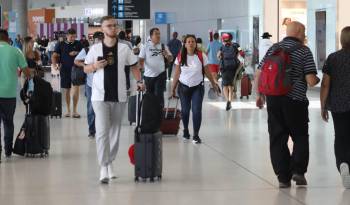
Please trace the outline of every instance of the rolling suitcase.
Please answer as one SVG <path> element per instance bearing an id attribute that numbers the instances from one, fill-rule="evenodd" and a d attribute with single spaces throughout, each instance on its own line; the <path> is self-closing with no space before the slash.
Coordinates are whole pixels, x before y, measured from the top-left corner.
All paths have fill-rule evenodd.
<path id="1" fill-rule="evenodd" d="M 252 84 L 250 79 L 247 74 L 244 74 L 241 80 L 241 95 L 240 99 L 243 99 L 243 97 L 247 97 L 247 99 L 249 99 L 249 95 L 251 95 L 252 89 Z"/>
<path id="2" fill-rule="evenodd" d="M 62 118 L 62 95 L 60 85 L 60 78 L 59 74 L 56 75 L 52 74 L 52 81 L 51 81 L 53 89 L 52 103 L 51 110 L 51 115 L 50 113 L 51 118 L 55 117 L 58 118 Z"/>
<path id="3" fill-rule="evenodd" d="M 48 156 L 50 147 L 50 129 L 49 118 L 48 116 L 38 115 L 34 115 L 28 114 L 26 117 L 26 121 L 25 136 L 26 134 L 25 152 L 27 157 L 33 157 L 39 153 L 41 157 Z"/>
<path id="4" fill-rule="evenodd" d="M 141 130 L 142 120 L 141 122 L 142 105 L 141 98 L 143 93 L 139 92 L 136 98 L 137 104 L 137 120 L 136 118 L 137 126 L 135 132 L 135 181 L 137 182 L 141 177 L 145 182 L 148 178 L 153 183 L 155 178 L 162 179 L 162 133 L 158 131 L 154 133 L 142 133 Z"/>
<path id="5" fill-rule="evenodd" d="M 163 118 L 161 124 L 160 131 L 165 135 L 177 135 L 180 128 L 181 115 L 181 111 L 178 108 L 179 98 L 177 97 L 174 99 L 176 100 L 176 104 L 175 108 L 170 108 L 170 103 L 173 98 L 169 98 L 168 104 L 166 108 L 164 108 L 164 112 Z"/>

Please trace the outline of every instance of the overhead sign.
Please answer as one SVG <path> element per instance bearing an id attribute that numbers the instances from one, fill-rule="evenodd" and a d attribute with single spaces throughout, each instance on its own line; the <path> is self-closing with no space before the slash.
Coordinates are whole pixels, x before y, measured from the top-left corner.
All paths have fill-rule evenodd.
<path id="1" fill-rule="evenodd" d="M 108 0 L 108 13 L 113 16 L 117 19 L 150 19 L 150 0 Z"/>
<path id="2" fill-rule="evenodd" d="M 155 24 L 168 24 L 175 23 L 175 13 L 163 12 L 155 12 Z"/>

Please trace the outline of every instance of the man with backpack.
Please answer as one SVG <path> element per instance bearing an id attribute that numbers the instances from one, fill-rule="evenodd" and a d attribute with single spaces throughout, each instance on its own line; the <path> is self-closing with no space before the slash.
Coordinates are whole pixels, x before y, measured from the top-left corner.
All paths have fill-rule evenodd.
<path id="1" fill-rule="evenodd" d="M 145 69 L 144 76 L 146 87 L 147 92 L 155 94 L 161 101 L 161 105 L 164 106 L 164 91 L 166 87 L 166 62 L 171 62 L 173 59 L 173 57 L 167 46 L 166 46 L 160 42 L 160 30 L 157 28 L 152 28 L 150 31 L 150 35 L 151 41 L 147 42 L 140 52 L 139 57 L 139 63 L 141 67 Z"/>
<path id="2" fill-rule="evenodd" d="M 231 103 L 233 99 L 234 84 L 234 80 L 235 74 L 240 65 L 240 61 L 238 60 L 239 50 L 239 45 L 235 43 L 232 43 L 232 35 L 228 33 L 224 33 L 222 36 L 223 45 L 220 49 L 217 55 L 220 60 L 220 69 L 222 76 L 222 83 L 223 87 L 224 95 L 227 101 L 226 108 L 227 111 L 231 109 Z"/>
<path id="3" fill-rule="evenodd" d="M 274 44 L 268 51 L 266 55 L 260 63 L 256 75 L 255 85 L 257 85 L 257 106 L 262 108 L 266 97 L 268 117 L 268 127 L 270 139 L 270 151 L 271 159 L 274 171 L 278 178 L 280 188 L 290 188 L 292 179 L 298 185 L 306 186 L 307 182 L 304 175 L 307 171 L 309 156 L 309 142 L 308 125 L 309 121 L 308 112 L 308 108 L 309 102 L 306 95 L 308 85 L 312 87 L 318 84 L 319 81 L 313 56 L 309 48 L 303 45 L 305 38 L 305 26 L 298 22 L 293 22 L 287 25 L 287 37 L 283 39 L 280 43 Z M 287 143 L 290 135 L 294 143 L 292 154 L 290 154 Z"/>

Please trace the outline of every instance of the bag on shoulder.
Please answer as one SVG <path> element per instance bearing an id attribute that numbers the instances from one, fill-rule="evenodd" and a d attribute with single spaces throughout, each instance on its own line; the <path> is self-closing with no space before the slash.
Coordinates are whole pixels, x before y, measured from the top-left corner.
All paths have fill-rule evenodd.
<path id="1" fill-rule="evenodd" d="M 275 49 L 273 50 L 272 54 L 266 57 L 263 64 L 261 68 L 261 72 L 259 80 L 258 88 L 259 92 L 265 95 L 270 96 L 283 96 L 288 94 L 292 88 L 292 82 L 290 77 L 290 73 L 292 69 L 291 64 L 291 58 L 290 54 L 298 49 L 302 48 L 302 45 L 297 45 L 288 49 L 283 48 L 277 44 Z"/>
<path id="2" fill-rule="evenodd" d="M 236 44 L 231 44 L 233 45 L 224 45 L 220 48 L 221 54 L 220 69 L 221 71 L 230 70 L 234 70 L 238 68 L 239 64 L 240 64 L 237 56 L 239 51 Z"/>

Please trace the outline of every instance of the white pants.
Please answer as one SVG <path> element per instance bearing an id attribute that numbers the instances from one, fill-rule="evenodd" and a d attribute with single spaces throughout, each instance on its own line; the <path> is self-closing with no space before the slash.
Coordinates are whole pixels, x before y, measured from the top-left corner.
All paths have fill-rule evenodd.
<path id="1" fill-rule="evenodd" d="M 126 103 L 107 102 L 97 101 L 92 101 L 93 107 L 95 113 L 96 139 L 97 155 L 100 166 L 106 166 L 112 163 L 115 159 L 118 151 L 119 145 L 119 140 L 123 115 L 126 107 Z"/>

